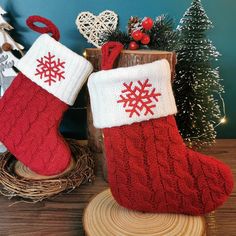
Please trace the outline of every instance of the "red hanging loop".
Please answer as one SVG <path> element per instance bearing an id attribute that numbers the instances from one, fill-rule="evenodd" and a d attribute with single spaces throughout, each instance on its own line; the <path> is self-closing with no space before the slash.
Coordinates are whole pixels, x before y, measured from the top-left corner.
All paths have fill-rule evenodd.
<path id="1" fill-rule="evenodd" d="M 53 38 L 58 41 L 59 41 L 60 37 L 60 33 L 58 29 L 53 22 L 48 19 L 45 18 L 40 16 L 34 15 L 35 16 L 30 16 L 26 21 L 26 25 L 27 23 L 28 27 L 37 32 L 40 33 L 44 34 L 45 33 L 51 33 Z M 45 27 L 41 27 L 34 24 L 36 23 L 41 23 L 45 24 Z"/>
<path id="2" fill-rule="evenodd" d="M 103 45 L 101 50 L 102 52 L 102 56 L 101 69 L 104 70 L 112 69 L 115 61 L 119 55 L 123 48 L 123 45 L 121 43 L 117 42 L 110 41 Z"/>

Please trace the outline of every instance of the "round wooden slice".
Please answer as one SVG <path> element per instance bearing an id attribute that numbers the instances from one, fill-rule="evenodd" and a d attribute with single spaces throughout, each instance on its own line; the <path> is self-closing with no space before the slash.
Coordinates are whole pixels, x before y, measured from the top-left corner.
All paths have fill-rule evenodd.
<path id="1" fill-rule="evenodd" d="M 122 207 L 115 201 L 111 194 L 110 189 L 107 189 L 96 196 L 92 199 L 85 210 L 83 221 L 85 231 L 87 236 L 136 236 L 140 235 L 151 236 L 188 236 L 192 235 L 197 236 L 202 236 L 206 235 L 205 225 L 206 225 L 204 217 L 182 215 L 180 214 L 153 214 L 134 211 L 129 210 Z"/>
<path id="2" fill-rule="evenodd" d="M 21 162 L 20 161 L 16 161 L 14 168 L 16 174 L 21 177 L 26 179 L 35 180 L 42 180 L 58 178 L 64 175 L 72 170 L 75 166 L 75 160 L 72 158 L 70 163 L 66 170 L 63 172 L 57 175 L 50 176 L 46 176 L 40 175 L 31 170 L 27 167 Z"/>

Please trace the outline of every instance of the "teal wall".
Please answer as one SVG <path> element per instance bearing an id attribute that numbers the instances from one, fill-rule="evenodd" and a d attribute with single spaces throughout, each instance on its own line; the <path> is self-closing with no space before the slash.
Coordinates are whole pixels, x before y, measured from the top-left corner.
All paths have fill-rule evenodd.
<path id="1" fill-rule="evenodd" d="M 74 22 L 79 12 L 84 11 L 90 11 L 96 14 L 107 9 L 113 10 L 119 14 L 120 26 L 124 29 L 128 19 L 132 15 L 136 15 L 142 17 L 147 16 L 154 17 L 167 12 L 170 16 L 174 17 L 177 23 L 187 8 L 190 6 L 191 0 L 150 0 L 146 1 L 136 0 L 47 0 L 0 0 L 0 4 L 10 13 L 10 18 L 17 31 L 19 42 L 27 46 L 31 45 L 37 35 L 25 27 L 25 20 L 29 15 L 38 14 L 50 18 L 59 28 L 61 32 L 61 42 L 68 46 L 73 50 L 81 53 L 85 48 L 90 46 L 77 30 Z M 236 78 L 235 74 L 236 62 L 236 49 L 235 45 L 236 39 L 236 0 L 202 0 L 204 6 L 210 18 L 216 27 L 208 35 L 222 55 L 219 62 L 221 75 L 226 92 L 224 96 L 226 105 L 226 110 L 228 118 L 228 123 L 218 128 L 218 137 L 231 138 L 236 138 Z"/>

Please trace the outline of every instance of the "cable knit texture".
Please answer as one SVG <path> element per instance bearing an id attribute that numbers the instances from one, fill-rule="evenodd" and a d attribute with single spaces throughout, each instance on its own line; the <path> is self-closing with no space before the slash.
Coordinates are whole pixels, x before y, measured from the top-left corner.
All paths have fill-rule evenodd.
<path id="1" fill-rule="evenodd" d="M 63 114 L 68 107 L 68 105 L 64 103 L 54 96 L 30 80 L 20 72 L 4 95 L 0 101 L 0 140 L 6 145 L 8 149 L 16 158 L 22 162 L 32 170 L 43 175 L 52 175 L 60 173 L 65 170 L 69 163 L 71 158 L 71 153 L 67 144 L 59 133 L 58 128 Z"/>
<path id="2" fill-rule="evenodd" d="M 147 212 L 174 213 L 181 213 L 195 215 L 201 215 L 213 211 L 225 201 L 231 192 L 233 187 L 233 177 L 229 167 L 213 158 L 209 157 L 186 148 L 178 131 L 173 115 L 161 118 L 122 126 L 103 129 L 104 133 L 104 140 L 108 169 L 109 182 L 113 196 L 119 204 L 129 209 L 137 210 Z"/>

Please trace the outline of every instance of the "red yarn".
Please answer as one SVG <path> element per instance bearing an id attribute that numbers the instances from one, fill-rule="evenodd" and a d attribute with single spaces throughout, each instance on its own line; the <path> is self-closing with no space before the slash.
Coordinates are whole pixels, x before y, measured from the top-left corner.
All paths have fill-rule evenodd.
<path id="1" fill-rule="evenodd" d="M 14 156 L 32 170 L 42 175 L 52 175 L 60 173 L 64 171 L 68 165 L 71 159 L 71 153 L 68 145 L 64 140 L 58 130 L 59 125 L 62 118 L 63 113 L 67 110 L 68 106 L 57 98 L 30 80 L 20 72 L 14 80 L 9 88 L 1 99 L 0 102 L 0 139 Z"/>
<path id="2" fill-rule="evenodd" d="M 103 45 L 101 51 L 102 49 L 102 56 L 101 69 L 104 70 L 112 69 L 115 61 L 119 55 L 123 48 L 123 45 L 121 43 L 117 42 L 110 41 Z"/>
<path id="3" fill-rule="evenodd" d="M 28 26 L 28 27 L 37 32 L 42 34 L 47 33 L 51 33 L 53 38 L 58 41 L 59 41 L 60 37 L 60 33 L 58 29 L 53 22 L 46 18 L 39 16 L 35 15 L 27 18 L 26 23 Z M 42 23 L 46 25 L 46 27 L 41 27 L 34 24 L 36 23 Z"/>
<path id="4" fill-rule="evenodd" d="M 178 131 L 175 120 L 173 116 L 160 118 L 124 126 L 103 129 L 104 139 L 108 169 L 109 184 L 114 197 L 119 204 L 129 209 L 147 212 L 172 213 L 182 213 L 194 215 L 201 215 L 213 211 L 225 201 L 233 189 L 233 177 L 229 167 L 214 158 L 198 153 L 186 148 Z"/>

